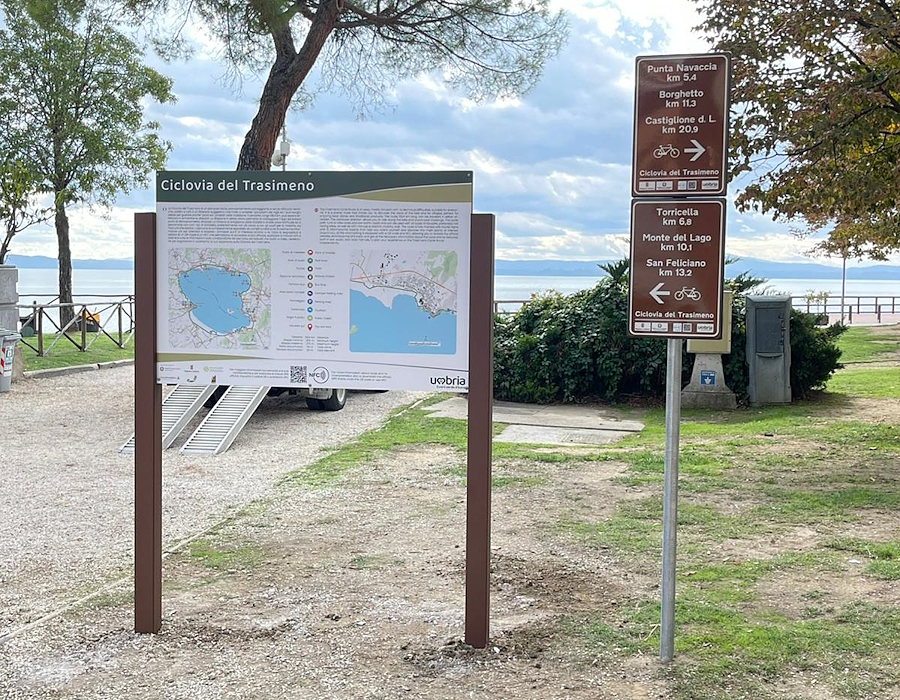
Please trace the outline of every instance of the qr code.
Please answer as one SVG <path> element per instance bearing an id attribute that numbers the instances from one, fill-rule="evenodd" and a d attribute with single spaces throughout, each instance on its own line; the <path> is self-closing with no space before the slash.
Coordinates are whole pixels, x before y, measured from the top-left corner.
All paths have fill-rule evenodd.
<path id="1" fill-rule="evenodd" d="M 290 366 L 290 383 L 295 384 L 308 384 L 308 370 L 307 366 Z"/>

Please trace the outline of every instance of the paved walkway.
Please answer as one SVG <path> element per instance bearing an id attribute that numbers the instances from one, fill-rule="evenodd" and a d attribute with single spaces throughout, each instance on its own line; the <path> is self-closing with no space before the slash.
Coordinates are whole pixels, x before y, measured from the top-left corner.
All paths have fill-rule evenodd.
<path id="1" fill-rule="evenodd" d="M 537 405 L 495 401 L 493 407 L 493 419 L 495 423 L 507 424 L 506 428 L 494 438 L 494 442 L 507 442 L 564 445 L 593 445 L 610 443 L 642 430 L 644 426 L 640 422 L 621 417 L 622 412 L 611 408 L 588 405 Z M 430 417 L 467 418 L 468 400 L 462 397 L 453 397 L 425 409 L 432 412 Z"/>

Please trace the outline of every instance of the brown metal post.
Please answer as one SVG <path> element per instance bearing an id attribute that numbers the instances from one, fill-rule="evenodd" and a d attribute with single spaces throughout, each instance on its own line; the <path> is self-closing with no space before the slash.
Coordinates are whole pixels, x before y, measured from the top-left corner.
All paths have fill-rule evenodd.
<path id="1" fill-rule="evenodd" d="M 490 544 L 492 440 L 494 234 L 495 216 L 488 214 L 472 215 L 470 270 L 468 423 L 467 462 L 466 575 L 465 642 L 473 647 L 485 648 L 489 637 L 490 581 Z"/>
<path id="2" fill-rule="evenodd" d="M 43 320 L 44 310 L 42 305 L 38 317 L 38 308 L 37 301 L 34 301 L 33 304 L 36 323 L 36 329 L 38 337 L 38 357 L 44 357 L 43 338 Z"/>
<path id="3" fill-rule="evenodd" d="M 135 219 L 135 326 L 141 330 L 135 337 L 135 566 L 134 593 L 135 631 L 139 633 L 157 633 L 161 627 L 162 605 L 162 387 L 156 381 L 156 213 L 137 213 Z"/>
<path id="4" fill-rule="evenodd" d="M 86 349 L 86 336 L 87 314 L 87 306 L 82 306 L 80 314 L 81 315 L 80 324 L 80 329 L 81 343 L 79 348 L 83 353 Z"/>

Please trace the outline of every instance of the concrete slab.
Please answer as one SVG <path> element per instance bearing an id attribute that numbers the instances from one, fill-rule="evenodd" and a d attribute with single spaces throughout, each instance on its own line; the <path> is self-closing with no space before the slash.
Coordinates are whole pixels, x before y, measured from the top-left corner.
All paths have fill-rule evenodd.
<path id="1" fill-rule="evenodd" d="M 603 430 L 580 428 L 562 428 L 545 426 L 525 425 L 508 425 L 503 431 L 494 437 L 494 442 L 558 445 L 597 445 L 615 442 L 632 433 L 624 431 Z"/>
<path id="2" fill-rule="evenodd" d="M 579 444 L 605 444 L 642 430 L 644 426 L 640 422 L 618 416 L 615 410 L 607 407 L 580 405 L 537 405 L 506 402 L 494 402 L 493 422 L 508 424 L 507 428 L 495 437 L 495 441 L 566 445 Z M 468 400 L 462 397 L 454 397 L 425 408 L 434 417 L 466 419 L 468 412 Z"/>

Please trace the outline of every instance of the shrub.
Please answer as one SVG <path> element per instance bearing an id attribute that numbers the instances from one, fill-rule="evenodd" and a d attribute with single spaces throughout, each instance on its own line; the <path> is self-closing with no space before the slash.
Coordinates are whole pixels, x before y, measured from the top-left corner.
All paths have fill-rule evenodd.
<path id="1" fill-rule="evenodd" d="M 665 393 L 666 341 L 660 338 L 634 338 L 627 335 L 627 279 L 621 276 L 604 278 L 595 287 L 568 295 L 552 292 L 534 296 L 515 313 L 495 316 L 494 393 L 496 399 L 537 403 L 585 401 L 590 399 L 621 400 L 634 396 L 657 398 Z M 814 316 L 793 310 L 791 317 L 791 383 L 794 396 L 805 397 L 811 389 L 821 388 L 838 367 L 840 352 L 834 341 L 846 328 L 837 324 L 827 328 L 816 328 Z M 732 312 L 732 352 L 723 358 L 725 381 L 741 402 L 746 402 L 748 387 L 744 293 L 758 282 L 738 277 L 728 283 L 734 292 Z M 689 380 L 694 355 L 683 353 L 682 386 Z"/>
<path id="2" fill-rule="evenodd" d="M 575 401 L 597 397 L 610 400 L 632 395 L 657 396 L 664 392 L 666 353 L 666 340 L 630 338 L 626 333 L 627 291 L 623 284 L 608 278 L 600 281 L 594 288 L 565 296 L 555 292 L 535 296 L 514 314 L 501 315 L 496 318 L 494 367 L 496 399 L 528 402 Z"/>
<path id="3" fill-rule="evenodd" d="M 795 309 L 791 315 L 790 337 L 791 351 L 791 380 L 792 396 L 806 398 L 810 390 L 822 389 L 834 372 L 843 366 L 838 362 L 842 351 L 836 345 L 837 339 L 848 327 L 838 323 L 825 327 L 817 327 L 818 315 L 801 312 Z"/>

